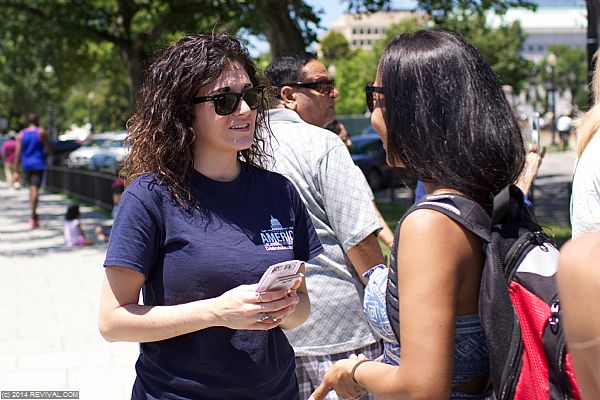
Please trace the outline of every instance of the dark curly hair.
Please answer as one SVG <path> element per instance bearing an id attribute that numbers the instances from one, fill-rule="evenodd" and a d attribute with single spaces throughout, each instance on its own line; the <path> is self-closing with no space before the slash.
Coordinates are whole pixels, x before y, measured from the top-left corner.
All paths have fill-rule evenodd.
<path id="1" fill-rule="evenodd" d="M 158 184 L 168 186 L 173 198 L 181 208 L 191 209 L 198 206 L 189 189 L 193 166 L 193 145 L 195 134 L 193 127 L 194 113 L 192 99 L 199 88 L 216 80 L 229 63 L 237 62 L 244 68 L 254 86 L 266 85 L 266 81 L 259 73 L 246 48 L 231 34 L 222 31 L 209 34 L 191 34 L 184 37 L 161 53 L 148 70 L 143 84 L 138 94 L 136 112 L 127 123 L 128 134 L 127 141 L 130 151 L 124 163 L 123 174 L 128 183 L 140 175 L 155 174 Z M 250 148 L 240 151 L 239 157 L 249 164 L 261 168 L 265 165 L 268 145 L 266 138 L 270 137 L 265 111 L 267 99 L 258 107 L 254 139 Z"/>

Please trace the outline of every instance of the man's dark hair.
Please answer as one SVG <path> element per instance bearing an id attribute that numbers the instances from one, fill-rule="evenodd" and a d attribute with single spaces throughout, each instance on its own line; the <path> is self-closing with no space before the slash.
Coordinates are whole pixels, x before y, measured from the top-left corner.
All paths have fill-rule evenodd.
<path id="1" fill-rule="evenodd" d="M 412 33 L 400 35 L 386 48 L 378 68 L 378 83 L 384 87 L 385 121 L 388 134 L 388 159 L 402 162 L 418 180 L 442 183 L 446 186 L 464 193 L 490 210 L 492 197 L 504 187 L 517 179 L 524 165 L 525 151 L 520 131 L 512 109 L 507 100 L 499 80 L 489 65 L 475 48 L 457 35 L 442 31 L 423 30 Z"/>
<path id="2" fill-rule="evenodd" d="M 308 52 L 301 53 L 297 53 L 284 55 L 274 58 L 265 71 L 266 78 L 270 81 L 273 86 L 277 88 L 283 83 L 297 82 L 301 80 L 301 76 L 303 67 L 313 60 L 318 60 L 316 55 Z"/>
<path id="3" fill-rule="evenodd" d="M 38 125 L 39 123 L 39 118 L 37 114 L 35 113 L 29 113 L 28 115 L 27 113 L 26 121 L 28 125 Z"/>

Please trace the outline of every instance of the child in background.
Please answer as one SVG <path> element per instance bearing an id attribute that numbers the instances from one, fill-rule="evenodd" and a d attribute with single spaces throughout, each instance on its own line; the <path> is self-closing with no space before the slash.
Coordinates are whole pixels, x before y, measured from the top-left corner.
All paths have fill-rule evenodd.
<path id="1" fill-rule="evenodd" d="M 84 232 L 81 225 L 80 219 L 80 214 L 79 205 L 73 204 L 68 207 L 65 217 L 64 230 L 64 235 L 65 243 L 68 247 L 81 246 L 89 245 L 95 242 L 86 239 Z"/>
<path id="2" fill-rule="evenodd" d="M 111 214 L 112 220 L 108 221 L 105 223 L 96 227 L 95 232 L 97 240 L 102 242 L 107 241 L 110 235 L 112 227 L 112 221 L 115 217 L 118 209 L 120 200 L 125 188 L 124 181 L 120 178 L 116 178 L 111 185 L 112 198 L 113 202 L 113 206 Z"/>

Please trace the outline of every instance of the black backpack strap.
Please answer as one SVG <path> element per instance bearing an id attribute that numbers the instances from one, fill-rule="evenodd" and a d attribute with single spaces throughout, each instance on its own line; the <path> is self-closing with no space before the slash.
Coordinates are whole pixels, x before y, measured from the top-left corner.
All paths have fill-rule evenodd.
<path id="1" fill-rule="evenodd" d="M 494 198 L 492 217 L 492 226 L 494 226 L 509 222 L 518 221 L 531 221 L 535 222 L 535 217 L 529 208 L 525 203 L 523 193 L 517 186 L 510 184 L 503 188 Z"/>
<path id="2" fill-rule="evenodd" d="M 425 196 L 407 210 L 405 214 L 397 225 L 395 234 L 394 247 L 391 254 L 386 295 L 386 309 L 390 323 L 394 332 L 396 338 L 400 343 L 399 332 L 399 311 L 397 265 L 396 255 L 399 241 L 399 235 L 402 223 L 407 216 L 414 211 L 420 209 L 432 209 L 442 213 L 455 221 L 488 243 L 490 239 L 490 226 L 491 220 L 489 216 L 479 204 L 472 200 L 464 196 L 453 194 L 443 194 L 441 195 L 429 195 Z"/>
<path id="3" fill-rule="evenodd" d="M 432 209 L 442 213 L 454 220 L 462 226 L 487 242 L 490 240 L 491 220 L 489 216 L 481 206 L 473 200 L 462 195 L 450 194 L 444 194 L 440 195 L 429 195 L 424 197 L 414 205 L 412 212 L 416 209 Z"/>

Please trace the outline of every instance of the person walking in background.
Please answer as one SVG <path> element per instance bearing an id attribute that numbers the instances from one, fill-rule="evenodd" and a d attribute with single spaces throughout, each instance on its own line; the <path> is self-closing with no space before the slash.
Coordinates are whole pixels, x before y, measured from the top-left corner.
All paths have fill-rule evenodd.
<path id="1" fill-rule="evenodd" d="M 288 177 L 298 189 L 326 251 L 306 264 L 306 281 L 310 289 L 312 311 L 305 324 L 286 333 L 295 351 L 297 375 L 300 387 L 300 399 L 306 399 L 322 379 L 324 371 L 334 362 L 353 354 L 363 353 L 374 356 L 380 353 L 380 345 L 371 332 L 360 309 L 364 287 L 361 275 L 374 265 L 382 263 L 383 257 L 376 236 L 381 226 L 371 199 L 372 193 L 365 178 L 353 162 L 345 146 L 336 134 L 321 128 L 334 119 L 335 112 L 334 103 L 338 93 L 325 67 L 314 55 L 305 53 L 276 57 L 266 70 L 267 77 L 276 89 L 268 115 L 273 135 L 274 170 Z"/>
<path id="2" fill-rule="evenodd" d="M 569 147 L 569 141 L 572 129 L 572 124 L 573 120 L 571 115 L 561 115 L 556 122 L 556 129 L 558 132 L 561 144 L 562 150 L 567 150 Z"/>
<path id="3" fill-rule="evenodd" d="M 71 247 L 76 247 L 94 244 L 94 240 L 88 240 L 85 235 L 80 219 L 81 216 L 78 204 L 73 204 L 69 206 L 65 215 L 64 232 L 64 237 L 66 246 Z"/>
<path id="4" fill-rule="evenodd" d="M 594 97 L 594 106 L 575 122 L 576 129 L 577 145 L 576 151 L 577 159 L 573 178 L 570 214 L 572 229 L 572 237 L 575 238 L 587 232 L 600 232 L 600 136 L 598 132 L 600 128 L 600 67 L 596 61 L 591 87 Z M 600 50 L 594 54 L 594 59 L 598 59 Z"/>
<path id="5" fill-rule="evenodd" d="M 489 365 L 485 336 L 478 314 L 480 281 L 484 262 L 483 246 L 480 238 L 446 215 L 433 209 L 410 209 L 398 229 L 389 269 L 379 265 L 369 271 L 364 305 L 371 327 L 384 341 L 383 363 L 368 357 L 357 357 L 338 362 L 327 372 L 322 383 L 312 396 L 317 400 L 324 399 L 332 388 L 343 398 L 355 398 L 367 391 L 379 399 L 484 399 L 488 397 Z M 480 204 L 487 212 L 491 213 L 493 196 L 518 178 L 524 163 L 525 151 L 519 127 L 497 77 L 476 49 L 457 35 L 442 31 L 421 30 L 414 33 L 397 36 L 385 50 L 378 66 L 375 83 L 366 85 L 366 98 L 373 126 L 383 141 L 389 164 L 406 170 L 424 183 L 425 199 L 467 197 Z M 398 314 L 389 316 L 387 302 L 400 305 Z"/>
<path id="6" fill-rule="evenodd" d="M 24 179 L 29 188 L 29 196 L 31 215 L 29 222 L 29 228 L 39 228 L 39 217 L 37 212 L 39 193 L 44 173 L 47 168 L 46 163 L 46 157 L 53 154 L 47 133 L 43 128 L 39 127 L 39 120 L 38 115 L 34 113 L 30 113 L 27 117 L 27 122 L 28 126 L 19 132 L 17 139 L 15 154 L 15 171 L 12 178 L 16 181 L 20 181 L 18 170 L 20 165 L 24 176 Z"/>
<path id="7" fill-rule="evenodd" d="M 344 144 L 349 150 L 352 146 L 352 142 L 346 129 L 344 125 L 340 120 L 334 119 L 333 121 L 325 125 L 324 128 L 329 130 L 337 134 Z"/>
<path id="8" fill-rule="evenodd" d="M 9 188 L 13 188 L 16 189 L 20 187 L 20 183 L 14 180 L 14 175 L 16 171 L 15 166 L 16 137 L 15 132 L 9 132 L 9 138 L 3 144 L 1 149 L 1 153 L 3 161 L 5 177 Z"/>
<path id="9" fill-rule="evenodd" d="M 141 351 L 136 366 L 137 375 L 131 399 L 246 399 L 299 400 L 293 350 L 282 330 L 295 328 L 306 320 L 311 308 L 303 278 L 295 278 L 290 290 L 258 291 L 258 281 L 270 265 L 295 259 L 305 261 L 315 257 L 323 250 L 306 209 L 292 182 L 280 175 L 264 169 L 270 132 L 265 123 L 263 94 L 265 87 L 247 51 L 236 38 L 226 33 L 187 35 L 165 50 L 150 67 L 138 96 L 137 111 L 128 123 L 128 143 L 131 150 L 125 161 L 126 185 L 112 229 L 105 262 L 105 276 L 100 304 L 99 330 L 107 340 L 140 342 Z M 143 305 L 138 299 L 143 288 Z"/>

